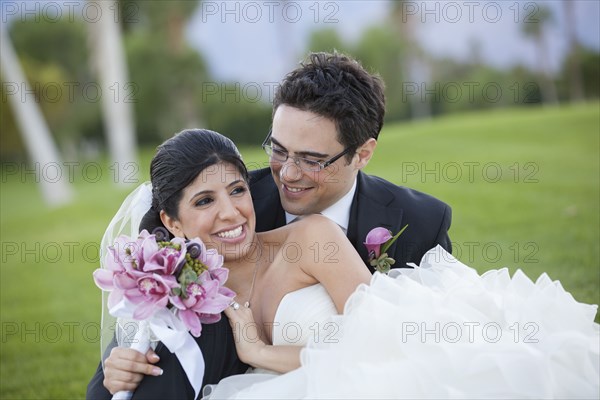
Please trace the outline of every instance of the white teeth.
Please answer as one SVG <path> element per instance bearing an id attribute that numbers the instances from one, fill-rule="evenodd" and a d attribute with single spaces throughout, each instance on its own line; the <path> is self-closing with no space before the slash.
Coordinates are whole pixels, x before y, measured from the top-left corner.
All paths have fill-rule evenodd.
<path id="1" fill-rule="evenodd" d="M 287 190 L 293 193 L 296 193 L 304 190 L 305 189 L 299 188 L 293 188 L 286 186 Z"/>
<path id="2" fill-rule="evenodd" d="M 217 236 L 223 238 L 235 238 L 240 236 L 242 232 L 242 226 L 239 226 L 239 227 L 230 231 L 226 231 L 218 233 Z"/>

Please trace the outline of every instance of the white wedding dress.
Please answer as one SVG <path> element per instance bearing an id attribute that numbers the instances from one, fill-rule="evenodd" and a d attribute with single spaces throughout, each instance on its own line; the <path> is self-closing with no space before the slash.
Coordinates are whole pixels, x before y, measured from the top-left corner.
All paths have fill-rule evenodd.
<path id="1" fill-rule="evenodd" d="M 520 399 L 561 398 L 600 398 L 600 337 L 598 324 L 593 322 L 598 307 L 579 303 L 556 282 L 543 275 L 534 283 L 518 270 L 511 279 L 506 269 L 489 271 L 480 276 L 476 271 L 462 264 L 439 247 L 425 254 L 420 266 L 413 269 L 395 269 L 387 276 L 376 273 L 369 286 L 363 284 L 348 300 L 343 315 L 335 315 L 335 308 L 323 286 L 315 285 L 287 294 L 278 306 L 273 334 L 273 343 L 306 345 L 301 354 L 301 368 L 286 374 L 252 373 L 226 378 L 213 388 L 209 399 L 324 398 L 516 398 Z"/>

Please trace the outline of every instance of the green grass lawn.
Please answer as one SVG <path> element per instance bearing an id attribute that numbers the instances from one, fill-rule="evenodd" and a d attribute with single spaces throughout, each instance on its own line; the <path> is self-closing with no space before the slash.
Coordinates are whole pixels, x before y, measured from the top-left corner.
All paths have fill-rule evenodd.
<path id="1" fill-rule="evenodd" d="M 366 171 L 397 183 L 430 193 L 450 204 L 453 209 L 452 237 L 455 256 L 481 271 L 507 266 L 512 271 L 520 268 L 534 280 L 545 270 L 552 279 L 558 279 L 579 301 L 598 304 L 600 300 L 599 229 L 599 150 L 600 120 L 599 103 L 571 107 L 504 110 L 450 116 L 428 121 L 387 126 L 381 136 L 376 154 Z M 81 170 L 75 169 L 76 201 L 71 205 L 51 210 L 44 206 L 32 176 L 21 177 L 2 171 L 1 204 L 1 239 L 0 298 L 1 304 L 0 399 L 46 398 L 84 398 L 86 384 L 96 367 L 100 352 L 98 333 L 100 314 L 100 292 L 92 282 L 91 273 L 98 265 L 98 244 L 106 226 L 131 187 L 119 188 L 112 183 L 113 171 L 106 167 L 99 182 L 87 182 L 81 178 Z M 266 157 L 258 147 L 241 149 L 250 165 L 264 164 Z M 140 181 L 146 179 L 151 149 L 142 153 Z"/>

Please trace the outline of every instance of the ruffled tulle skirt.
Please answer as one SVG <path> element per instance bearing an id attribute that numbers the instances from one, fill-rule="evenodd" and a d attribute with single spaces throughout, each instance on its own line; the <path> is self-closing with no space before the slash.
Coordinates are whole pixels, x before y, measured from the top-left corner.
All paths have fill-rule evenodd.
<path id="1" fill-rule="evenodd" d="M 598 324 L 593 322 L 598 307 L 577 302 L 561 285 L 544 274 L 535 283 L 518 270 L 511 279 L 507 269 L 489 271 L 480 276 L 439 247 L 425 254 L 419 268 L 391 270 L 390 276 L 375 274 L 370 285 L 360 286 L 348 300 L 343 315 L 331 317 L 336 329 L 304 349 L 301 354 L 302 367 L 285 375 L 251 374 L 227 378 L 218 385 L 210 398 L 460 398 L 589 398 L 600 399 L 600 337 Z"/>

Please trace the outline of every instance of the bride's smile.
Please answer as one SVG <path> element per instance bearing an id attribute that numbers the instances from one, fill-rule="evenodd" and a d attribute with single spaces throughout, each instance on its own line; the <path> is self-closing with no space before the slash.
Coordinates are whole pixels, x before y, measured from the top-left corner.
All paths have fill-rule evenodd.
<path id="1" fill-rule="evenodd" d="M 236 239 L 243 233 L 243 226 L 241 225 L 233 229 L 224 230 L 220 232 L 216 233 L 216 234 L 219 238 L 223 238 Z"/>
<path id="2" fill-rule="evenodd" d="M 246 256 L 253 248 L 252 244 L 255 228 L 255 217 L 249 190 L 246 182 L 236 167 L 228 163 L 222 162 L 204 170 L 183 190 L 183 194 L 179 203 L 177 217 L 167 217 L 166 225 L 175 235 L 190 238 L 198 237 L 210 248 L 214 248 L 224 256 L 226 262 L 240 259 Z"/>

